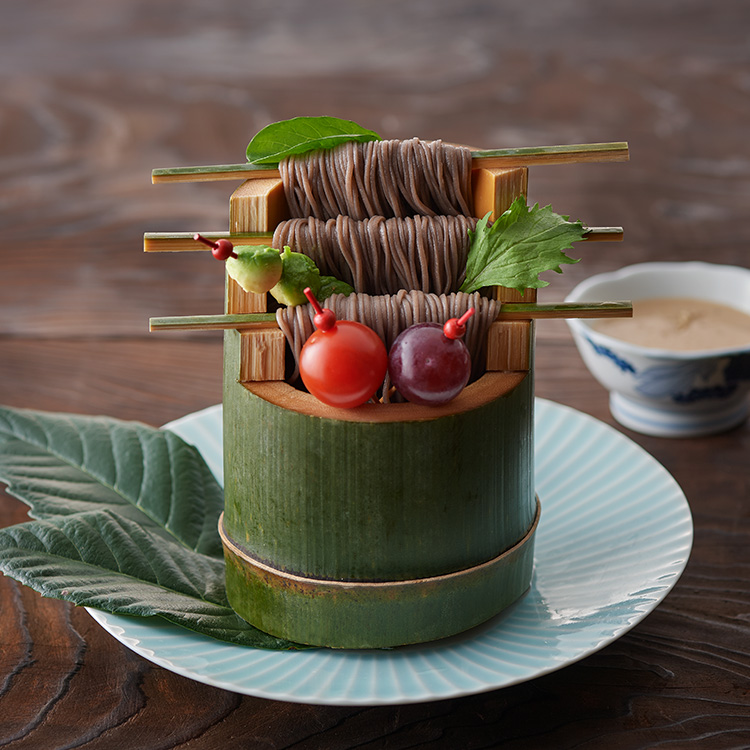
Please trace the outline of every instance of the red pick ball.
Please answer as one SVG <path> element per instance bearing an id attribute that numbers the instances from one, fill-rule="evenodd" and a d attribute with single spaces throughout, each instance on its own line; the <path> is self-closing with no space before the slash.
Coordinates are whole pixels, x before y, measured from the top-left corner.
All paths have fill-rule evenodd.
<path id="1" fill-rule="evenodd" d="M 193 239 L 202 243 L 212 248 L 212 253 L 215 258 L 219 260 L 224 261 L 231 257 L 236 258 L 238 257 L 233 249 L 233 245 L 229 240 L 221 239 L 215 242 L 204 237 L 196 232 Z"/>
<path id="2" fill-rule="evenodd" d="M 299 359 L 300 375 L 309 392 L 324 403 L 337 408 L 351 408 L 362 405 L 372 397 L 382 383 L 387 370 L 388 358 L 386 348 L 379 336 L 370 328 L 357 322 L 348 320 L 336 321 L 334 311 L 322 309 L 310 289 L 306 288 L 304 292 L 315 310 L 314 322 L 318 330 L 314 331 L 302 348 Z"/>
<path id="3" fill-rule="evenodd" d="M 459 318 L 452 318 L 446 321 L 443 327 L 443 332 L 446 337 L 450 339 L 456 339 L 461 338 L 465 335 L 466 329 L 466 323 L 475 312 L 475 308 L 471 307 Z"/>
<path id="4" fill-rule="evenodd" d="M 306 287 L 303 292 L 310 302 L 316 313 L 313 319 L 316 328 L 322 331 L 328 331 L 336 325 L 336 318 L 334 312 L 329 309 L 323 309 L 310 288 Z"/>

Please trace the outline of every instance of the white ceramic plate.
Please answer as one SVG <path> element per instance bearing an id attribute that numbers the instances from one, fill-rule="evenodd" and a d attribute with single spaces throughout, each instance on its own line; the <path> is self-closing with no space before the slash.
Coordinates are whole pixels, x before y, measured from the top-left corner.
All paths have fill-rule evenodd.
<path id="1" fill-rule="evenodd" d="M 523 682 L 574 663 L 617 639 L 649 614 L 673 587 L 687 563 L 692 543 L 692 519 L 686 499 L 673 478 L 645 451 L 611 427 L 569 408 L 539 398 L 536 403 L 536 488 L 542 502 L 542 515 L 536 538 L 535 571 L 531 589 L 519 602 L 486 624 L 460 636 L 428 644 L 378 651 L 267 651 L 235 646 L 194 634 L 156 618 L 130 618 L 88 610 L 101 626 L 130 649 L 160 666 L 200 682 L 244 694 L 291 702 L 340 705 L 379 705 L 429 701 L 474 694 Z M 173 422 L 168 427 L 198 447 L 221 480 L 221 407 L 213 407 Z"/>

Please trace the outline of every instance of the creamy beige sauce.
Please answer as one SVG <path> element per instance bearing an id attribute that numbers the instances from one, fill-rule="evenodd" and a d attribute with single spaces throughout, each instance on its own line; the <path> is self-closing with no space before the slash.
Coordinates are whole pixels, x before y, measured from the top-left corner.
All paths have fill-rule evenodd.
<path id="1" fill-rule="evenodd" d="M 633 317 L 629 319 L 605 319 L 596 322 L 593 327 L 602 333 L 640 346 L 680 351 L 715 350 L 747 346 L 750 350 L 750 315 L 726 305 L 690 298 L 653 298 L 633 301 Z"/>

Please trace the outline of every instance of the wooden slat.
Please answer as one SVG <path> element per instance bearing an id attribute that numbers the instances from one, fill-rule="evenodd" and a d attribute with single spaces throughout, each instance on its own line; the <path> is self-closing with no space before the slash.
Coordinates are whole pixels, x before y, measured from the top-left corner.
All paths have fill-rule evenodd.
<path id="1" fill-rule="evenodd" d="M 231 194 L 229 217 L 230 232 L 239 234 L 272 232 L 277 225 L 289 216 L 288 209 L 281 180 L 277 177 L 246 180 Z M 240 361 L 236 363 L 226 363 L 226 367 L 239 367 L 239 381 L 258 380 L 274 380 L 283 378 L 285 367 L 285 340 L 281 331 L 258 330 L 243 332 L 240 350 Z M 226 283 L 225 310 L 228 314 L 240 314 L 266 311 L 268 295 L 246 292 L 227 274 Z"/>
<path id="2" fill-rule="evenodd" d="M 277 178 L 247 180 L 234 191 L 230 198 L 230 235 L 263 235 L 263 245 L 270 241 L 270 235 L 277 224 L 288 217 L 288 211 L 281 181 Z M 228 314 L 240 314 L 266 311 L 267 307 L 267 295 L 246 292 L 231 278 L 227 275 L 225 309 Z"/>
<path id="3" fill-rule="evenodd" d="M 244 383 L 262 381 L 279 381 L 284 379 L 285 346 L 286 340 L 283 332 L 279 329 L 268 328 L 263 330 L 244 331 L 241 335 L 239 373 L 239 381 Z"/>
<path id="4" fill-rule="evenodd" d="M 517 197 L 527 194 L 528 186 L 528 169 L 524 168 L 500 169 L 482 169 L 472 170 L 472 192 L 474 213 L 475 217 L 483 217 L 489 212 L 492 221 L 506 211 Z"/>
<path id="5" fill-rule="evenodd" d="M 202 243 L 194 240 L 194 232 L 149 232 L 144 234 L 144 252 L 178 252 L 211 251 L 209 247 Z M 226 231 L 200 231 L 202 236 L 213 241 L 221 239 L 228 239 L 235 245 L 269 245 L 273 237 L 271 232 L 259 233 L 233 233 Z"/>
<path id="6" fill-rule="evenodd" d="M 225 294 L 225 309 L 228 313 L 241 315 L 245 314 L 260 313 L 264 313 L 267 309 L 267 295 L 247 292 L 232 278 L 226 273 Z"/>
<path id="7" fill-rule="evenodd" d="M 489 212 L 493 221 L 505 212 L 518 197 L 527 195 L 528 189 L 528 169 L 523 167 L 515 168 L 486 168 L 473 169 L 472 176 L 472 190 L 475 216 L 483 217 Z M 524 297 L 520 297 L 518 291 L 499 286 L 493 288 L 494 298 L 504 301 L 514 301 L 520 299 L 536 301 L 536 293 L 528 294 Z"/>
<path id="8" fill-rule="evenodd" d="M 531 353 L 533 348 L 534 324 L 532 320 L 511 320 L 509 321 L 498 321 L 492 324 L 487 334 L 486 367 L 487 371 L 506 371 L 519 372 L 531 370 Z"/>
<path id="9" fill-rule="evenodd" d="M 289 212 L 281 180 L 277 179 L 259 179 L 247 180 L 234 191 L 230 198 L 230 232 L 239 234 L 250 233 L 263 233 L 272 232 L 278 224 L 289 217 Z"/>
<path id="10" fill-rule="evenodd" d="M 493 294 L 494 298 L 504 303 L 518 303 L 531 304 L 536 303 L 537 297 L 537 289 L 533 288 L 528 288 L 522 291 L 507 287 L 498 286 L 493 288 Z"/>

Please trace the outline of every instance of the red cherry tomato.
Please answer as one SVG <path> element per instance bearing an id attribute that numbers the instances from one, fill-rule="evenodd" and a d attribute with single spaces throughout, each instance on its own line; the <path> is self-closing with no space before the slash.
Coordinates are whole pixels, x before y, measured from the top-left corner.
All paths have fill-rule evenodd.
<path id="1" fill-rule="evenodd" d="M 309 392 L 328 405 L 341 408 L 351 408 L 361 405 L 371 398 L 384 379 L 388 364 L 388 358 L 385 346 L 376 333 L 368 327 L 353 321 L 337 321 L 329 330 L 316 330 L 301 349 L 299 365 L 301 377 Z"/>

